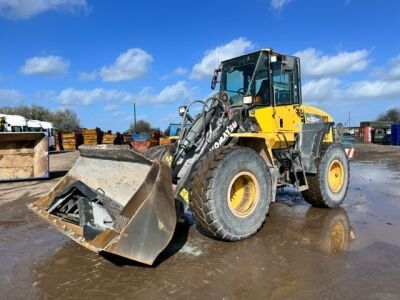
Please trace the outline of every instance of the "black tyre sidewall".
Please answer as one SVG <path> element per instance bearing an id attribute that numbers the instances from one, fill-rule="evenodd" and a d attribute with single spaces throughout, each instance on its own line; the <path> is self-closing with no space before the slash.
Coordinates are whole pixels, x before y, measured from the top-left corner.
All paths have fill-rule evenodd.
<path id="1" fill-rule="evenodd" d="M 237 237 L 243 238 L 253 234 L 260 228 L 265 219 L 271 198 L 271 180 L 267 166 L 261 157 L 253 150 L 245 148 L 237 148 L 224 157 L 219 163 L 213 174 L 209 187 L 211 187 L 207 192 L 207 199 L 214 199 L 214 201 L 210 201 L 210 209 L 215 212 L 216 217 L 218 221 L 222 226 L 223 231 L 228 232 Z M 259 192 L 259 199 L 251 214 L 242 219 L 233 214 L 229 207 L 227 199 L 227 195 L 230 183 L 235 176 L 242 171 L 247 171 L 254 175 L 258 182 Z"/>
<path id="2" fill-rule="evenodd" d="M 321 162 L 320 169 L 321 174 L 320 178 L 321 194 L 323 195 L 324 201 L 327 206 L 332 208 L 340 205 L 343 201 L 346 195 L 348 187 L 349 179 L 349 165 L 345 151 L 341 148 L 343 147 L 335 146 L 328 149 L 324 154 Z M 329 168 L 330 164 L 335 160 L 340 161 L 343 167 L 344 177 L 343 185 L 338 193 L 332 192 L 329 186 L 328 180 Z"/>

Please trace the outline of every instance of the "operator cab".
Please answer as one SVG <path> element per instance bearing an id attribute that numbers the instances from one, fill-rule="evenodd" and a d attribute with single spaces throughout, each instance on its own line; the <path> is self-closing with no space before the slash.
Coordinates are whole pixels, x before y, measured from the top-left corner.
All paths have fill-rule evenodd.
<path id="1" fill-rule="evenodd" d="M 229 102 L 231 107 L 237 107 L 245 105 L 260 106 L 301 105 L 300 63 L 299 58 L 274 52 L 270 49 L 264 49 L 259 51 L 222 62 L 220 68 L 216 69 L 212 82 L 212 89 L 216 86 L 218 75 L 220 72 L 220 91 L 227 93 Z"/>

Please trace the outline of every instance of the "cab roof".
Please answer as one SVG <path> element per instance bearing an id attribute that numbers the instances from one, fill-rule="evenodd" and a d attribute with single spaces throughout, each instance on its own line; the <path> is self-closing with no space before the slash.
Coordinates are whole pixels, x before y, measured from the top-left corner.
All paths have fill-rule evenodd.
<path id="1" fill-rule="evenodd" d="M 228 61 L 234 60 L 238 58 L 239 58 L 251 55 L 262 52 L 269 52 L 270 54 L 284 56 L 293 56 L 291 55 L 285 54 L 275 51 L 271 48 L 260 48 L 262 49 L 252 52 L 248 53 L 238 56 L 222 61 L 221 63 L 230 62 Z"/>

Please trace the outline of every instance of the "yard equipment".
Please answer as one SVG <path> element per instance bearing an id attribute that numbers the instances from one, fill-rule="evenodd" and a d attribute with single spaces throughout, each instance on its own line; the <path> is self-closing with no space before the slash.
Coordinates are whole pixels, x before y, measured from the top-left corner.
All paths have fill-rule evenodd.
<path id="1" fill-rule="evenodd" d="M 213 238 L 234 241 L 246 238 L 256 233 L 264 222 L 270 203 L 274 201 L 277 188 L 288 185 L 296 187 L 311 205 L 319 207 L 338 207 L 343 201 L 347 192 L 349 177 L 349 165 L 342 144 L 333 142 L 332 117 L 322 110 L 302 104 L 300 72 L 300 60 L 296 57 L 282 54 L 270 49 L 262 50 L 225 61 L 215 70 L 211 85 L 212 89 L 220 82 L 220 91 L 206 101 L 196 101 L 179 109 L 182 119 L 178 142 L 174 145 L 158 146 L 145 152 L 143 156 L 127 148 L 109 148 L 104 146 L 80 147 L 81 156 L 72 169 L 47 196 L 33 203 L 32 209 L 60 230 L 91 250 L 111 252 L 151 265 L 172 237 L 177 215 L 181 217 L 183 211 L 190 208 L 201 232 Z M 194 103 L 200 104 L 203 108 L 195 117 L 190 114 Z"/>
<path id="2" fill-rule="evenodd" d="M 181 124 L 171 123 L 170 123 L 168 127 L 168 136 L 160 138 L 160 145 L 164 145 L 175 144 L 177 141 L 179 137 L 179 133 L 181 128 Z"/>

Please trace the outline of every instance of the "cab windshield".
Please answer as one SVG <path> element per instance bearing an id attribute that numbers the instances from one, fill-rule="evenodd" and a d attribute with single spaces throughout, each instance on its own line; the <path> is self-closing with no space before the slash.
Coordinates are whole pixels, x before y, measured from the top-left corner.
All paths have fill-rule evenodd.
<path id="1" fill-rule="evenodd" d="M 244 96 L 253 96 L 255 104 L 259 104 L 268 105 L 267 100 L 268 102 L 269 96 L 267 93 L 269 84 L 268 77 L 268 58 L 266 54 L 262 52 L 258 52 L 227 61 L 222 64 L 221 82 L 220 89 L 228 93 L 230 106 L 242 106 Z"/>

